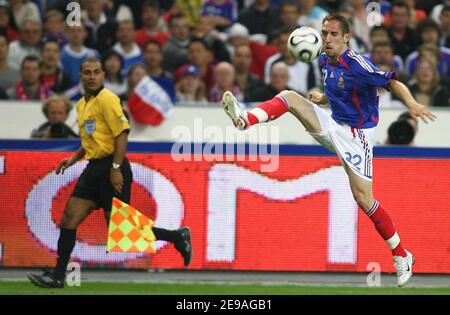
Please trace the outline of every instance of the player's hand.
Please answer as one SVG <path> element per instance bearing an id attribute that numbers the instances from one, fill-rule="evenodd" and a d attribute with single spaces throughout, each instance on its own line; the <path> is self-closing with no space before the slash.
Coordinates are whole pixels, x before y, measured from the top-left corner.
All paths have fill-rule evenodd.
<path id="1" fill-rule="evenodd" d="M 416 119 L 420 118 L 426 123 L 428 123 L 428 121 L 433 121 L 438 117 L 430 111 L 429 111 L 427 107 L 418 103 L 414 104 L 414 106 L 410 107 L 410 115 Z"/>
<path id="2" fill-rule="evenodd" d="M 310 101 L 316 104 L 322 104 L 326 103 L 325 100 L 325 95 L 322 93 L 314 91 L 314 92 L 309 93 L 308 98 Z"/>
<path id="3" fill-rule="evenodd" d="M 115 192 L 120 194 L 122 192 L 123 184 L 123 176 L 120 170 L 121 169 L 111 169 L 110 174 L 110 180 Z"/>
<path id="4" fill-rule="evenodd" d="M 64 174 L 64 171 L 69 167 L 75 163 L 70 159 L 72 158 L 64 158 L 60 163 L 56 171 L 56 174 Z"/>

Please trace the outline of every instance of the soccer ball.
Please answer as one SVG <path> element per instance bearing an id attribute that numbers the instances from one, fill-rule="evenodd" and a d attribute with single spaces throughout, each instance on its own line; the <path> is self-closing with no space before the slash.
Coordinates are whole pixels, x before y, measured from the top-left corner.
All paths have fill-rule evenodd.
<path id="1" fill-rule="evenodd" d="M 317 58 L 320 54 L 322 50 L 322 44 L 323 44 L 321 35 L 318 31 L 313 28 L 304 26 L 296 29 L 290 34 L 287 44 L 288 50 L 291 55 L 296 59 L 300 61 L 307 62 L 311 61 Z"/>

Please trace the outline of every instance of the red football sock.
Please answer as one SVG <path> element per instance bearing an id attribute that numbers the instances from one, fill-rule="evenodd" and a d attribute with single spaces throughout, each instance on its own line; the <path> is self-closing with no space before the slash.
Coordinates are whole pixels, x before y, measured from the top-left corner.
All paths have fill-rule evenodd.
<path id="1" fill-rule="evenodd" d="M 278 95 L 270 100 L 262 103 L 255 108 L 248 112 L 248 118 L 250 125 L 253 125 L 259 123 L 270 121 L 278 118 L 289 110 L 289 106 L 283 96 Z"/>
<path id="2" fill-rule="evenodd" d="M 383 208 L 379 203 L 379 202 L 375 200 L 371 208 L 367 213 L 369 217 L 373 222 L 377 231 L 384 240 L 388 243 L 394 256 L 400 256 L 404 257 L 408 255 L 407 254 L 401 245 L 399 236 L 396 231 L 392 221 L 389 215 Z"/>

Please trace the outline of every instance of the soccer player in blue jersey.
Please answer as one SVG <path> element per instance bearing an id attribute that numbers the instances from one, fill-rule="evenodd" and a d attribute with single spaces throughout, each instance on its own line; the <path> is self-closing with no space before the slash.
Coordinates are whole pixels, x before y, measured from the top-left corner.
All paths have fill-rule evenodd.
<path id="1" fill-rule="evenodd" d="M 307 99 L 295 92 L 286 90 L 250 111 L 243 110 L 231 92 L 225 92 L 222 99 L 222 106 L 237 128 L 243 130 L 255 124 L 274 120 L 289 111 L 297 118 L 311 135 L 322 145 L 338 155 L 348 175 L 353 196 L 359 206 L 373 222 L 377 231 L 391 248 L 399 286 L 404 286 L 412 276 L 413 255 L 402 247 L 399 236 L 388 213 L 373 196 L 372 181 L 372 163 L 375 127 L 377 126 L 379 114 L 378 105 L 379 95 L 378 88 L 382 87 L 391 91 L 405 103 L 414 119 L 420 118 L 426 123 L 435 119 L 435 115 L 424 106 L 416 102 L 405 85 L 398 81 L 394 72 L 383 72 L 358 53 L 348 47 L 350 36 L 350 24 L 346 18 L 336 14 L 331 14 L 324 18 L 322 25 L 323 51 L 319 61 L 325 93 L 313 92 Z M 331 106 L 331 115 L 315 104 L 327 103 Z"/>

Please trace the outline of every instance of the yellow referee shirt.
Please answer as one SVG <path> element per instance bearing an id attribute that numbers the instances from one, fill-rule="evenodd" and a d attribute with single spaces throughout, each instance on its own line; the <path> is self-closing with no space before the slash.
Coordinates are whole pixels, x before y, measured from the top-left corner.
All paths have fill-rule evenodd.
<path id="1" fill-rule="evenodd" d="M 86 152 L 85 158 L 89 160 L 102 158 L 114 153 L 115 138 L 120 135 L 123 131 L 130 129 L 128 121 L 123 112 L 120 100 L 117 96 L 106 88 L 102 88 L 96 93 L 86 102 L 85 97 L 81 98 L 76 105 L 77 113 L 77 119 L 82 145 Z"/>

